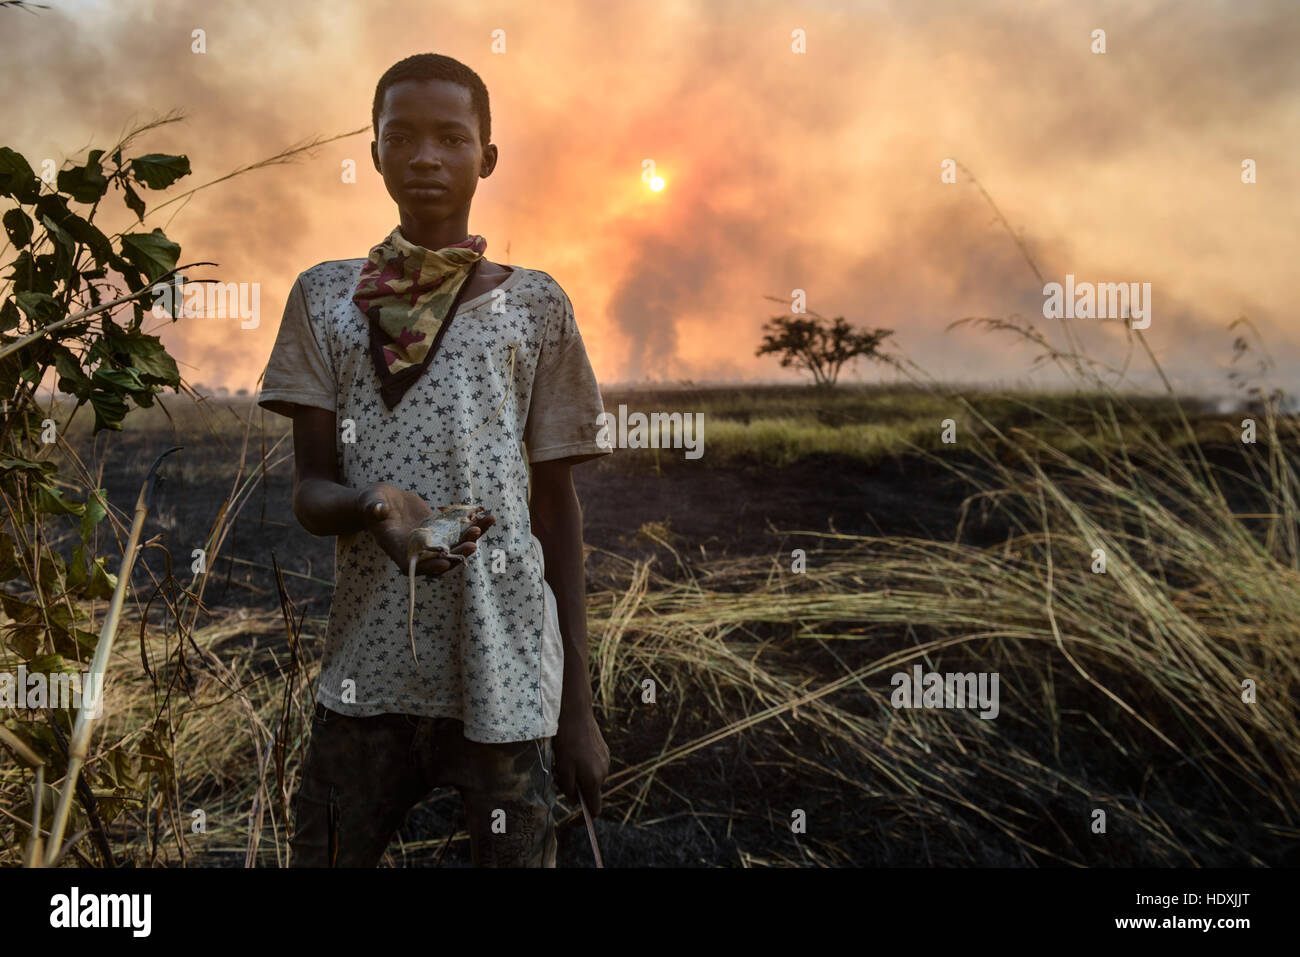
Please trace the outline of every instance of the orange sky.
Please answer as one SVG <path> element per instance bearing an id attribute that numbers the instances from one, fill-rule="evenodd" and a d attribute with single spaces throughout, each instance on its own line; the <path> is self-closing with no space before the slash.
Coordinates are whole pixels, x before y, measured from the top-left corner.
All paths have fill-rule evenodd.
<path id="1" fill-rule="evenodd" d="M 488 85 L 499 165 L 478 187 L 469 229 L 488 238 L 488 258 L 547 271 L 568 291 L 600 381 L 782 379 L 794 377 L 754 353 L 764 319 L 783 310 L 763 297 L 807 290 L 809 308 L 865 326 L 894 328 L 897 347 L 935 377 L 1025 384 L 1036 351 L 999 335 L 943 327 L 963 315 L 1031 315 L 1058 342 L 1055 321 L 1041 319 L 1042 289 L 975 187 L 940 182 L 940 162 L 952 157 L 978 174 L 1049 280 L 1150 281 L 1154 294 L 1149 340 L 1169 374 L 1186 390 L 1228 392 L 1229 322 L 1245 313 L 1261 328 L 1283 384 L 1295 389 L 1300 360 L 1295 233 L 1300 204 L 1296 148 L 1300 124 L 1300 7 L 1294 3 L 698 2 L 395 3 L 48 3 L 50 11 L 0 10 L 3 141 L 35 162 L 109 145 L 130 120 L 182 108 L 188 119 L 150 135 L 139 151 L 188 153 L 195 173 L 172 190 L 200 184 L 293 144 L 367 125 L 377 77 L 393 62 L 415 52 L 441 52 L 466 62 Z M 369 133 L 328 145 L 297 164 L 254 172 L 201 193 L 167 224 L 173 208 L 145 220 L 184 245 L 182 260 L 216 260 L 222 281 L 261 282 L 262 325 L 246 331 L 234 319 L 188 319 L 163 334 L 190 382 L 251 388 L 265 364 L 289 287 L 297 273 L 322 260 L 363 256 L 396 225 L 396 210 L 368 161 Z M 1120 329 L 1075 319 L 1085 343 L 1100 357 L 1120 365 L 1126 350 Z M 654 195 L 640 181 L 642 159 L 653 158 L 668 187 Z M 1258 162 L 1258 184 L 1242 185 L 1239 166 L 1247 156 Z M 1108 53 L 1090 53 L 1091 30 L 1106 29 Z M 341 162 L 356 159 L 358 183 L 342 183 Z M 861 363 L 851 378 L 880 379 L 882 368 Z M 193 29 L 206 30 L 207 53 L 191 53 Z M 791 53 L 793 30 L 806 31 L 807 54 Z M 492 53 L 492 31 L 504 30 L 506 52 Z"/>

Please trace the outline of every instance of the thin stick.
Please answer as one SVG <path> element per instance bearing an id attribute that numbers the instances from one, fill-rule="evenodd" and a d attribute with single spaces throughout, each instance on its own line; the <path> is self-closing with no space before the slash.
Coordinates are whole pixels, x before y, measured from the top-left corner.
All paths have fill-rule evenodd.
<path id="1" fill-rule="evenodd" d="M 43 805 L 44 777 L 44 764 L 38 764 L 36 768 L 36 775 L 33 796 L 33 816 L 30 834 L 25 856 L 24 867 L 35 868 L 42 866 L 43 848 L 40 830 L 41 813 Z"/>
<path id="2" fill-rule="evenodd" d="M 101 709 L 104 695 L 104 677 L 137 552 L 144 521 L 147 515 L 156 481 L 156 473 L 164 458 L 180 448 L 174 447 L 161 454 L 150 468 L 137 499 L 134 518 L 118 575 L 118 579 L 92 661 L 89 678 L 100 708 L 92 708 L 84 698 L 75 723 L 69 752 L 67 772 L 48 840 L 44 865 L 51 868 L 57 862 L 78 778 L 87 753 L 94 719 L 89 712 Z"/>
<path id="3" fill-rule="evenodd" d="M 597 868 L 604 868 L 603 861 L 597 840 L 592 819 L 583 796 L 579 791 L 579 799 L 586 826 L 587 831 L 595 859 Z"/>
<path id="4" fill-rule="evenodd" d="M 178 267 L 161 276 L 151 285 L 131 294 L 83 311 L 48 324 L 0 348 L 0 359 L 23 348 L 50 333 L 70 324 L 87 319 L 97 314 L 152 294 L 159 285 L 165 285 L 168 279 L 181 270 L 200 265 L 218 265 L 210 262 L 197 262 Z"/>
<path id="5" fill-rule="evenodd" d="M 45 762 L 43 758 L 29 747 L 6 727 L 0 724 L 0 743 L 10 748 L 19 759 L 30 767 L 37 768 L 41 767 Z"/>

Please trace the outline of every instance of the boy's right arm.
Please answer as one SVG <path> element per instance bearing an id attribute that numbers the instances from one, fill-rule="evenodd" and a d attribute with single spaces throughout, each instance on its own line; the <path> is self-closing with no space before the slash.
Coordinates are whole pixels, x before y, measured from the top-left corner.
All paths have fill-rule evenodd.
<path id="1" fill-rule="evenodd" d="M 332 410 L 296 405 L 292 408 L 295 457 L 294 514 L 306 531 L 317 536 L 340 536 L 367 530 L 403 573 L 408 571 L 407 543 L 412 530 L 432 514 L 432 509 L 417 494 L 386 483 L 373 483 L 357 490 L 341 484 L 336 455 L 336 415 Z M 494 516 L 488 516 L 466 530 L 454 551 L 466 557 L 476 550 L 475 540 L 495 522 Z M 439 575 L 455 566 L 448 559 L 425 557 L 416 565 L 416 573 L 422 575 Z"/>

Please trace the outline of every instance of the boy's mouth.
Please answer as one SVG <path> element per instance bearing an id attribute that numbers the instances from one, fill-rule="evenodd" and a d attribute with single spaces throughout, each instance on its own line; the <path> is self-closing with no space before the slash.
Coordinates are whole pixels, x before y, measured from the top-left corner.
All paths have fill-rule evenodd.
<path id="1" fill-rule="evenodd" d="M 408 184 L 407 191 L 415 195 L 427 195 L 432 196 L 441 195 L 447 192 L 448 188 L 445 184 L 434 182 L 418 182 Z"/>

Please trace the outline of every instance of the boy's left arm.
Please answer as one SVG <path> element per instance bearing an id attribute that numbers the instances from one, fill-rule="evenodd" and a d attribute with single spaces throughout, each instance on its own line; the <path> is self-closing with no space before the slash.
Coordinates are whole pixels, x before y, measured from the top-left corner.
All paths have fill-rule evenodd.
<path id="1" fill-rule="evenodd" d="M 546 577 L 555 595 L 564 651 L 563 693 L 554 746 L 555 782 L 560 791 L 576 804 L 580 791 L 592 815 L 600 813 L 601 789 L 609 770 L 610 753 L 595 720 L 588 666 L 587 622 L 581 510 L 571 476 L 571 460 L 560 459 L 532 464 L 530 514 L 532 529 L 542 545 Z"/>

